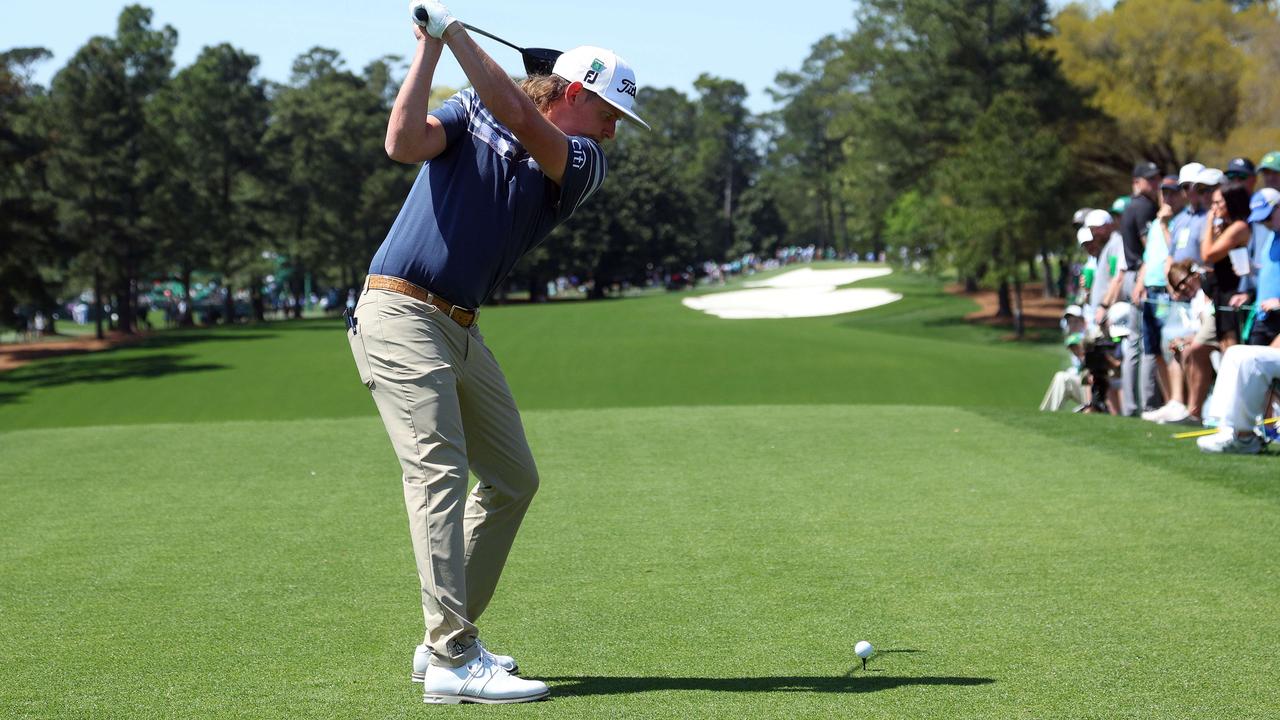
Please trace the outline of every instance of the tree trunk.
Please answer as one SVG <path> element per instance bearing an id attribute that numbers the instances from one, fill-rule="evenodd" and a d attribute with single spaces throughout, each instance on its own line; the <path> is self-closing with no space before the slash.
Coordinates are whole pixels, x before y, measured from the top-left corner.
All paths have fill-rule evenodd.
<path id="1" fill-rule="evenodd" d="M 546 300 L 546 289 L 545 282 L 540 273 L 537 269 L 531 268 L 528 274 L 529 298 L 530 302 L 542 302 Z"/>
<path id="2" fill-rule="evenodd" d="M 1022 292 L 1023 286 L 1020 279 L 1014 278 L 1013 309 L 1014 328 L 1016 337 L 1022 339 L 1025 334 L 1025 325 L 1022 301 Z"/>
<path id="3" fill-rule="evenodd" d="M 265 314 L 265 304 L 261 289 L 263 280 L 255 275 L 251 279 L 251 300 L 253 315 L 255 322 L 262 323 L 266 321 Z"/>
<path id="4" fill-rule="evenodd" d="M 1041 252 L 1044 280 L 1044 297 L 1049 298 L 1058 297 L 1062 296 L 1056 290 L 1056 285 L 1054 278 L 1053 267 L 1048 253 L 1042 248 Z"/>
<path id="5" fill-rule="evenodd" d="M 998 290 L 998 306 L 997 317 L 1004 318 L 1012 317 L 1009 281 L 1006 279 L 1001 281 Z"/>
<path id="6" fill-rule="evenodd" d="M 979 288 L 978 282 L 976 277 L 970 275 L 963 277 L 964 293 L 974 293 L 978 292 Z"/>
<path id="7" fill-rule="evenodd" d="M 117 287 L 115 304 L 119 331 L 125 334 L 133 334 L 134 308 L 132 286 L 131 280 L 126 277 L 120 279 L 120 283 Z"/>
<path id="8" fill-rule="evenodd" d="M 225 286 L 224 311 L 224 316 L 223 323 L 229 325 L 234 324 L 235 320 L 235 305 L 233 287 L 228 282 Z"/>
<path id="9" fill-rule="evenodd" d="M 1066 298 L 1068 293 L 1067 289 L 1070 272 L 1070 264 L 1066 254 L 1061 254 L 1058 260 L 1058 297 Z"/>
<path id="10" fill-rule="evenodd" d="M 185 308 L 178 319 L 178 323 L 180 327 L 190 327 L 194 325 L 193 300 L 191 286 L 192 268 L 185 263 L 181 269 L 181 280 L 183 287 L 183 297 Z"/>
<path id="11" fill-rule="evenodd" d="M 93 276 L 93 310 L 95 318 L 95 326 L 96 338 L 100 340 L 104 339 L 103 318 L 103 307 L 101 299 L 103 291 L 101 275 L 99 271 L 95 269 Z"/>
<path id="12" fill-rule="evenodd" d="M 289 282 L 289 291 L 296 301 L 290 311 L 294 319 L 301 319 L 303 314 L 303 308 L 305 304 L 305 283 L 304 276 L 305 270 L 301 264 L 293 264 L 292 271 Z"/>

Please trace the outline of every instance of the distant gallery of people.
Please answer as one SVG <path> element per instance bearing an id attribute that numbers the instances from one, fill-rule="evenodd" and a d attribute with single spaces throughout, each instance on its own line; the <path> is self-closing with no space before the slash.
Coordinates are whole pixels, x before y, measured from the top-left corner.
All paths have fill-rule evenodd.
<path id="1" fill-rule="evenodd" d="M 1082 208 L 1073 215 L 1077 241 L 1085 256 L 1075 285 L 1078 289 L 1062 320 L 1072 366 L 1055 377 L 1041 409 L 1063 409 L 1138 417 L 1151 422 L 1217 428 L 1196 442 L 1204 452 L 1259 453 L 1275 434 L 1274 417 L 1280 407 L 1280 213 L 1280 151 L 1267 153 L 1257 165 L 1245 157 L 1234 158 L 1223 170 L 1192 161 L 1168 176 L 1153 162 L 1141 161 L 1132 170 L 1132 193 L 1116 199 L 1110 208 Z"/>

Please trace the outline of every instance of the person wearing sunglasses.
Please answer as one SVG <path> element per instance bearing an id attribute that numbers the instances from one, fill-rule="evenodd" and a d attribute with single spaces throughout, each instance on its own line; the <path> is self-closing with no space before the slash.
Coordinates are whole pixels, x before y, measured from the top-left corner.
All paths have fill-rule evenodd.
<path id="1" fill-rule="evenodd" d="M 1162 348 L 1168 376 L 1167 390 L 1168 403 L 1157 411 L 1143 415 L 1144 419 L 1163 424 L 1170 423 L 1200 424 L 1204 403 L 1213 379 L 1211 355 L 1217 348 L 1212 301 L 1203 291 L 1201 283 L 1202 277 L 1199 267 L 1188 261 L 1179 261 L 1170 267 L 1167 277 L 1171 300 L 1170 311 L 1164 326 L 1165 343 Z"/>
<path id="2" fill-rule="evenodd" d="M 1227 349 L 1222 358 L 1214 391 L 1216 414 L 1220 414 L 1218 434 L 1197 439 L 1199 450 L 1208 453 L 1255 454 L 1262 452 L 1263 442 L 1254 426 L 1263 415 L 1274 414 L 1277 398 L 1273 389 L 1280 380 L 1280 342 L 1273 337 L 1270 345 L 1238 345 Z M 1273 231 L 1273 242 L 1269 243 L 1268 252 L 1274 244 L 1274 233 L 1280 232 L 1280 192 L 1273 188 L 1264 188 L 1255 199 L 1249 220 Z M 1259 303 L 1266 314 L 1280 313 L 1280 253 L 1277 253 L 1271 267 L 1264 266 L 1259 282 Z"/>
<path id="3" fill-rule="evenodd" d="M 1226 181 L 1242 183 L 1247 187 L 1250 193 L 1254 192 L 1257 175 L 1254 163 L 1246 157 L 1232 158 L 1224 170 Z"/>

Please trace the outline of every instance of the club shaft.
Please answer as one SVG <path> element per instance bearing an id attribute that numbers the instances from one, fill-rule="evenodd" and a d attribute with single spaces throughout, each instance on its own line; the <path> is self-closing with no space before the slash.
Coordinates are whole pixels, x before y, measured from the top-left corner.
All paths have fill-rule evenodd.
<path id="1" fill-rule="evenodd" d="M 505 45 L 523 53 L 524 52 L 524 48 L 518 46 L 495 35 L 467 23 L 462 23 L 464 27 L 471 31 L 475 32 Z"/>

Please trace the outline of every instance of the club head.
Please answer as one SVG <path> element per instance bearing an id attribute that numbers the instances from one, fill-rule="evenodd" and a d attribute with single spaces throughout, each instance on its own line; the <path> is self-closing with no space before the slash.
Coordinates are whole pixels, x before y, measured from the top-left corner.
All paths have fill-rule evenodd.
<path id="1" fill-rule="evenodd" d="M 521 52 L 525 69 L 528 75 L 548 75 L 552 74 L 555 62 L 563 52 L 545 48 L 526 48 Z"/>

